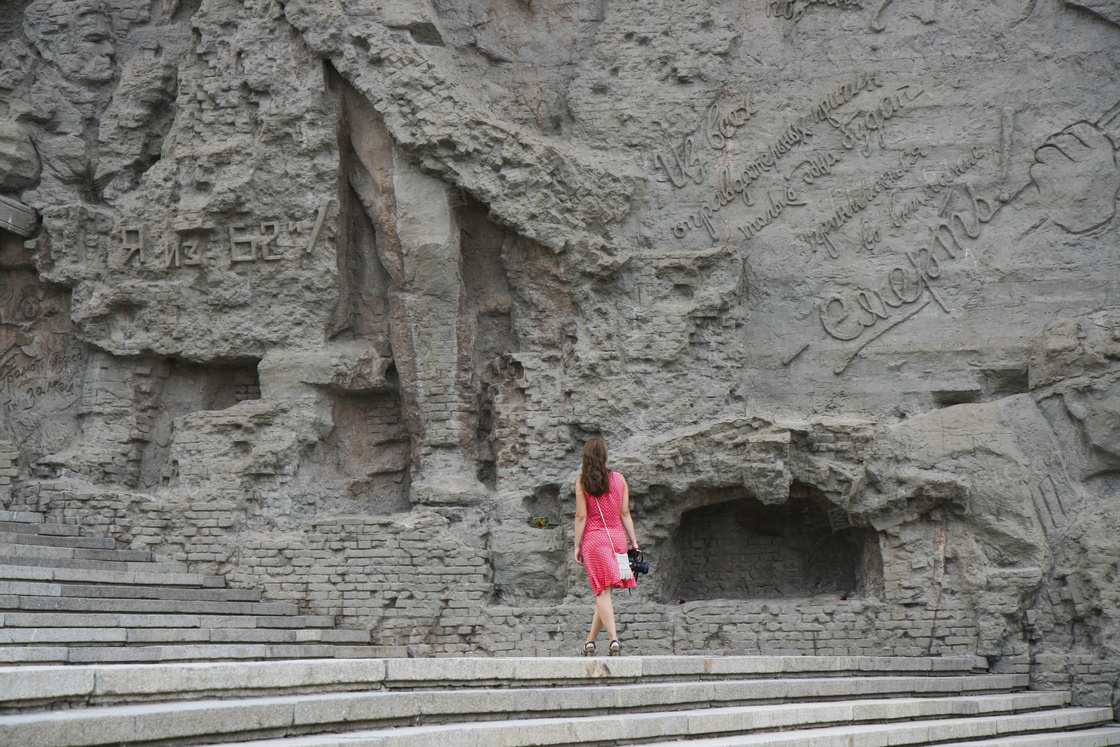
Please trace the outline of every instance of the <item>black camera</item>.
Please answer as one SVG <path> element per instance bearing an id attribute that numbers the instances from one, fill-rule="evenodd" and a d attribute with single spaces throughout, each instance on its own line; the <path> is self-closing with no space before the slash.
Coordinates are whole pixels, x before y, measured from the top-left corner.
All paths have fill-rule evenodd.
<path id="1" fill-rule="evenodd" d="M 634 549 L 630 549 L 627 554 L 631 571 L 636 578 L 638 574 L 648 574 L 650 570 L 650 564 L 644 561 L 644 555 L 641 550 Z"/>

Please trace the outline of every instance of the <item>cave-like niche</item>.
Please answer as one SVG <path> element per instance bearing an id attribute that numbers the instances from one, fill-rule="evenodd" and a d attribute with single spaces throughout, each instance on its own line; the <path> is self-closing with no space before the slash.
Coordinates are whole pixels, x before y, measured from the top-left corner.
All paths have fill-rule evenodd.
<path id="1" fill-rule="evenodd" d="M 409 510 L 410 462 L 411 442 L 401 415 L 401 403 L 394 372 L 390 369 L 390 385 L 379 391 L 356 393 L 348 392 L 331 394 L 334 429 L 326 441 L 329 452 L 338 459 L 337 470 L 351 480 L 347 489 L 347 498 L 360 505 L 362 510 L 379 515 Z"/>
<path id="2" fill-rule="evenodd" d="M 496 487 L 495 400 L 517 365 L 510 357 L 519 347 L 513 324 L 513 297 L 502 252 L 507 241 L 513 238 L 508 231 L 491 220 L 487 206 L 463 194 L 458 209 L 458 218 L 461 229 L 461 268 L 472 334 L 471 357 L 472 383 L 475 393 L 475 458 L 478 480 L 492 488 Z"/>
<path id="3" fill-rule="evenodd" d="M 740 491 L 717 496 L 718 501 L 683 513 L 680 522 L 656 560 L 663 597 L 688 600 L 789 598 L 829 595 L 840 597 L 875 595 L 882 584 L 881 558 L 875 531 L 852 526 L 819 491 L 807 486 L 795 485 L 786 504 L 766 505 Z"/>
<path id="4" fill-rule="evenodd" d="M 142 444 L 142 458 L 140 464 L 133 463 L 125 473 L 124 482 L 130 485 L 152 486 L 164 479 L 173 433 L 175 419 L 194 412 L 226 409 L 244 401 L 261 399 L 258 369 L 259 360 L 254 358 L 236 362 L 200 364 L 174 359 L 138 360 L 120 364 L 132 389 L 132 419 L 136 427 L 132 439 Z"/>

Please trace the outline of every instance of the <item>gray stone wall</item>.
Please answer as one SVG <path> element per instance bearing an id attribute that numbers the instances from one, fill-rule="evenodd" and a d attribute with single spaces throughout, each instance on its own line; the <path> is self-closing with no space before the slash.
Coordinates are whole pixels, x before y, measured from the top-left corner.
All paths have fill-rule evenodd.
<path id="1" fill-rule="evenodd" d="M 0 9 L 0 195 L 38 212 L 30 237 L 0 227 L 0 504 L 35 509 L 330 615 L 422 654 L 570 653 L 591 616 L 585 573 L 571 561 L 573 489 L 582 441 L 601 433 L 629 484 L 639 536 L 655 571 L 618 604 L 626 637 L 646 652 L 982 653 L 998 668 L 1029 667 L 1039 684 L 1071 685 L 1080 703 L 1112 703 L 1120 676 L 1116 549 L 1120 463 L 1120 218 L 1120 15 L 1105 1 L 1046 0 L 976 4 L 964 0 L 555 2 L 407 0 L 31 0 Z"/>

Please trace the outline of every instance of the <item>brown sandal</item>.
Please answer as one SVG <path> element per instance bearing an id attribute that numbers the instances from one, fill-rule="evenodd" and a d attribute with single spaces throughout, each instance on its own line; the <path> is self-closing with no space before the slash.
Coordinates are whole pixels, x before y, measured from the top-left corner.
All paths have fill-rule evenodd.
<path id="1" fill-rule="evenodd" d="M 621 656 L 621 648 L 620 641 L 616 640 L 612 640 L 609 647 L 608 652 L 608 656 Z"/>
<path id="2" fill-rule="evenodd" d="M 595 656 L 596 652 L 596 647 L 595 642 L 591 641 L 587 641 L 579 656 Z"/>

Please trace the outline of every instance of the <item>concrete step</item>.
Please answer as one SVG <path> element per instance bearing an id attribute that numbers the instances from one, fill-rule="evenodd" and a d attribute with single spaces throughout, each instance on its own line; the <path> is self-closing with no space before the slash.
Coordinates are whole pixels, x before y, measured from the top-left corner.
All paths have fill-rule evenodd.
<path id="1" fill-rule="evenodd" d="M 285 659 L 360 658 L 406 657 L 407 649 L 401 646 L 362 646 L 319 644 L 199 644 L 194 645 L 138 646 L 22 646 L 0 647 L 0 665 L 53 664 L 102 664 L 217 661 L 225 660 L 254 661 Z"/>
<path id="2" fill-rule="evenodd" d="M 0 670 L 0 708 L 12 708 L 24 703 L 68 702 L 76 698 L 92 703 L 191 698 L 236 698 L 254 695 L 319 692 L 323 689 L 415 693 L 433 693 L 440 672 L 451 659 L 417 659 L 428 665 L 430 678 L 418 687 L 413 673 L 406 681 L 398 678 L 403 660 L 265 662 L 237 665 L 222 663 L 199 663 L 183 666 L 150 665 L 126 667 L 31 667 Z M 738 701 L 769 701 L 827 699 L 897 695 L 937 695 L 991 692 L 1010 692 L 1025 689 L 1030 681 L 1027 675 L 984 675 L 729 679 L 711 680 L 695 674 L 682 674 L 670 680 L 633 685 L 633 678 L 613 672 L 613 666 L 588 666 L 586 662 L 568 659 L 550 659 L 561 676 L 557 686 L 580 687 L 600 686 L 662 688 L 696 684 L 692 697 L 710 700 L 712 686 Z M 513 680 L 503 683 L 506 692 L 521 692 L 533 689 Z M 487 688 L 477 684 L 462 686 L 462 692 Z"/>
<path id="3" fill-rule="evenodd" d="M 13 544 L 28 544 L 59 547 L 67 547 L 97 549 L 115 549 L 117 545 L 116 541 L 110 538 L 50 535 L 27 532 L 0 532 L 0 547 Z"/>
<path id="4" fill-rule="evenodd" d="M 134 561 L 116 561 L 94 560 L 54 557 L 43 557 L 32 554 L 0 554 L 0 566 L 24 566 L 95 571 L 107 571 L 168 574 L 189 572 L 186 563 L 174 562 Z M 11 545 L 4 549 L 25 548 L 33 548 L 33 546 Z"/>
<path id="5" fill-rule="evenodd" d="M 19 564 L 15 565 L 0 563 L 0 580 L 21 581 L 73 582 L 92 584 L 187 586 L 198 587 L 225 588 L 225 577 L 192 573 L 140 571 L 136 570 L 123 571 L 59 567 L 49 567 Z"/>
<path id="6" fill-rule="evenodd" d="M 63 524 L 48 522 L 28 522 L 16 520 L 0 520 L 0 532 L 28 533 L 58 536 L 80 536 L 80 529 L 77 525 Z"/>
<path id="7" fill-rule="evenodd" d="M 694 677 L 704 679 L 843 676 L 864 675 L 868 676 L 982 673 L 986 671 L 986 660 L 979 657 L 906 657 L 740 656 L 712 657 L 694 656 L 608 657 L 589 658 L 474 658 L 412 659 L 392 662 L 387 676 L 395 687 L 474 686 L 549 686 L 584 680 L 587 676 L 610 677 L 613 682 L 675 680 Z"/>
<path id="8" fill-rule="evenodd" d="M 154 599 L 200 601 L 230 601 L 253 602 L 260 601 L 262 594 L 256 589 L 199 588 L 168 586 L 147 586 L 45 582 L 0 580 L 0 595 L 9 595 L 127 599 Z"/>
<path id="9" fill-rule="evenodd" d="M 1095 714 L 1100 717 L 1106 709 L 1066 709 L 1050 724 L 1045 713 L 1007 717 L 990 723 L 983 719 L 965 719 L 949 722 L 916 722 L 906 725 L 874 725 L 794 731 L 782 734 L 755 734 L 692 740 L 687 741 L 689 747 L 821 747 L 882 747 L 886 745 L 924 745 L 936 743 L 941 747 L 1109 747 L 1120 744 L 1120 728 L 1113 726 L 1086 728 L 1081 723 L 1092 723 Z M 275 740 L 277 741 L 241 743 L 241 747 L 296 747 L 313 747 L 311 742 L 301 743 L 297 740 Z M 954 732 L 969 732 L 977 737 L 965 742 L 946 742 L 943 735 Z M 645 747 L 667 747 L 680 745 L 680 741 L 644 741 Z M 1043 732 L 1034 734 L 1001 735 L 1000 731 L 1013 733 L 1027 731 Z M 347 747 L 358 747 L 367 743 L 360 741 L 346 741 Z M 404 745 L 408 742 L 393 742 L 394 745 Z"/>
<path id="10" fill-rule="evenodd" d="M 640 744 L 667 747 L 686 738 L 688 747 L 873 747 L 934 744 L 961 734 L 983 736 L 1018 731 L 1055 731 L 1100 723 L 1111 709 L 1068 709 L 1016 715 L 989 715 L 979 718 L 951 718 L 882 723 L 862 723 L 857 717 L 876 715 L 865 711 L 848 722 L 829 727 L 802 728 L 799 721 L 788 727 L 753 719 L 744 709 L 714 709 L 670 714 L 658 713 L 569 719 L 537 719 L 516 721 L 410 727 L 242 742 L 219 742 L 245 747 L 431 747 L 435 745 L 465 745 L 493 747 L 519 747 L 523 745 Z M 755 732 L 721 739 L 702 738 L 707 734 L 744 731 Z"/>
<path id="11" fill-rule="evenodd" d="M 1115 747 L 1120 745 L 1120 726 L 1113 726 L 1085 729 L 1059 734 L 1025 735 L 1002 737 L 980 741 L 955 742 L 941 747 Z"/>
<path id="12" fill-rule="evenodd" d="M 368 645 L 370 641 L 370 630 L 308 628 L 292 629 L 243 627 L 207 628 L 203 627 L 181 628 L 151 627 L 143 628 L 109 627 L 83 627 L 75 628 L 54 627 L 50 628 L 0 628 L 0 646 L 27 645 L 49 646 L 56 645 L 171 645 L 207 643 L 241 643 L 286 644 L 321 643 L 352 645 Z"/>
<path id="13" fill-rule="evenodd" d="M 48 559 L 64 559 L 105 561 L 129 563 L 151 563 L 156 561 L 151 551 L 123 549 L 83 548 L 25 543 L 0 543 L 0 557 L 30 557 Z M 67 539 L 73 541 L 80 541 L 86 538 L 48 538 L 52 539 Z M 185 570 L 185 564 L 177 563 L 179 571 Z M 27 536 L 39 538 L 40 534 Z"/>
<path id="14" fill-rule="evenodd" d="M 691 688 L 678 685 L 511 690 L 485 690 L 426 693 L 338 693 L 331 695 L 179 702 L 80 709 L 0 716 L 0 744 L 43 744 L 72 747 L 138 742 L 180 741 L 207 742 L 220 735 L 226 742 L 261 736 L 275 738 L 312 731 L 361 730 L 375 724 L 390 727 L 296 739 L 292 743 L 366 745 L 482 745 L 616 743 L 632 740 L 704 737 L 714 735 L 889 723 L 908 728 L 907 722 L 920 719 L 926 724 L 926 736 L 933 730 L 951 737 L 989 733 L 959 726 L 962 716 L 985 716 L 971 720 L 987 727 L 1026 712 L 1035 717 L 1031 730 L 1103 723 L 1112 716 L 1110 709 L 1063 709 L 1069 694 L 1037 692 L 999 695 L 855 700 L 826 703 L 792 703 L 720 707 L 736 699 L 734 689 L 750 683 L 724 683 L 730 699 L 720 699 L 717 686 L 698 683 Z M 687 689 L 704 690 L 716 698 L 711 707 L 675 709 L 703 699 L 701 693 L 688 694 Z M 391 725 L 448 722 L 444 725 L 397 727 Z M 580 712 L 612 714 L 582 716 Z"/>
<path id="15" fill-rule="evenodd" d="M 324 615 L 275 616 L 175 614 L 125 614 L 34 612 L 2 612 L 0 616 L 0 628 L 141 628 L 255 628 L 278 629 L 305 628 L 332 628 L 335 623 L 335 617 Z"/>
<path id="16" fill-rule="evenodd" d="M 6 595 L 0 597 L 0 612 L 14 611 L 115 613 L 148 614 L 197 614 L 220 615 L 288 616 L 298 615 L 298 609 L 295 604 L 268 602 L 220 602 L 204 601 L 65 597 Z"/>
<path id="17" fill-rule="evenodd" d="M 0 510 L 0 523 L 43 523 L 45 519 L 44 515 L 36 512 L 22 511 L 14 511 Z"/>

